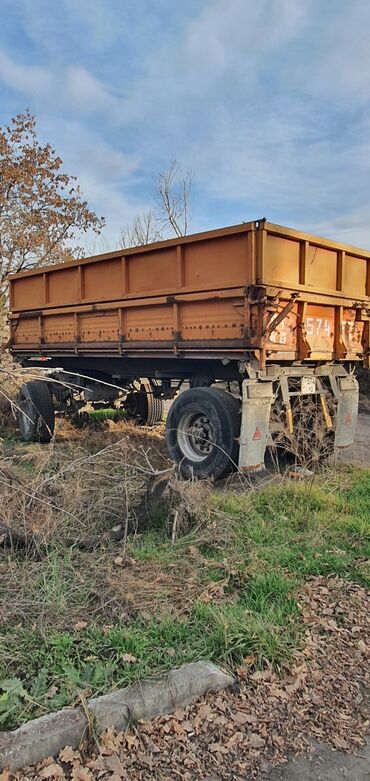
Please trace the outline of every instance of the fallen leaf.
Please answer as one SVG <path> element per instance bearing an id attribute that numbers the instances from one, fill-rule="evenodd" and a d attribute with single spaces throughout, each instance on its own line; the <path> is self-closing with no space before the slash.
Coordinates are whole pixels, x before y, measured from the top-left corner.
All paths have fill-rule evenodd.
<path id="1" fill-rule="evenodd" d="M 91 760 L 86 763 L 87 767 L 93 771 L 105 771 L 106 769 L 105 761 L 101 755 L 99 755 L 99 756 Z"/>
<path id="2" fill-rule="evenodd" d="M 184 735 L 186 734 L 184 729 L 182 725 L 178 721 L 174 719 L 171 723 L 170 721 L 170 726 L 172 727 L 172 731 L 176 734 L 180 736 L 180 735 Z"/>
<path id="3" fill-rule="evenodd" d="M 251 734 L 248 739 L 248 741 L 249 745 L 253 748 L 261 748 L 265 746 L 265 741 L 263 738 L 262 739 L 258 733 L 251 733 Z"/>
<path id="4" fill-rule="evenodd" d="M 39 777 L 43 779 L 51 779 L 66 778 L 62 767 L 58 763 L 54 762 L 55 763 L 51 764 L 39 771 Z"/>
<path id="5" fill-rule="evenodd" d="M 128 748 L 132 748 L 137 746 L 138 744 L 138 740 L 136 736 L 127 734 L 126 736 L 125 734 L 125 740 Z"/>
<path id="6" fill-rule="evenodd" d="M 236 667 L 235 671 L 239 678 L 240 678 L 243 680 L 245 680 L 250 674 L 250 673 L 247 667 L 243 666 L 239 666 L 237 667 Z"/>
<path id="7" fill-rule="evenodd" d="M 65 746 L 59 753 L 59 758 L 63 763 L 73 764 L 77 762 L 81 762 L 81 757 L 80 752 L 74 750 L 69 746 Z"/>
<path id="8" fill-rule="evenodd" d="M 209 745 L 208 749 L 211 753 L 215 753 L 228 754 L 228 749 L 223 745 L 219 743 L 215 742 L 214 742 Z"/>
<path id="9" fill-rule="evenodd" d="M 153 741 L 149 740 L 147 745 L 147 749 L 150 753 L 155 754 L 156 754 L 160 753 L 160 749 Z"/>
<path id="10" fill-rule="evenodd" d="M 114 773 L 121 778 L 125 778 L 126 772 L 123 764 L 119 758 L 115 753 L 111 755 L 106 757 L 104 763 L 109 770 Z"/>
<path id="11" fill-rule="evenodd" d="M 122 661 L 132 664 L 137 662 L 137 657 L 129 653 L 126 653 L 122 655 Z"/>
<path id="12" fill-rule="evenodd" d="M 227 741 L 225 745 L 228 749 L 232 748 L 237 745 L 243 741 L 244 737 L 243 733 L 239 732 L 235 732 Z"/>
<path id="13" fill-rule="evenodd" d="M 75 766 L 72 771 L 71 778 L 75 781 L 94 781 L 94 777 L 91 771 L 87 767 L 79 766 Z"/>
<path id="14" fill-rule="evenodd" d="M 253 715 L 242 711 L 237 711 L 236 713 L 232 714 L 232 718 L 235 723 L 240 725 L 249 724 L 254 724 L 257 722 L 257 718 Z"/>
<path id="15" fill-rule="evenodd" d="M 334 736 L 333 738 L 333 742 L 336 748 L 340 750 L 348 750 L 349 746 L 348 742 L 343 738 L 339 736 Z"/>
<path id="16" fill-rule="evenodd" d="M 106 753 L 106 751 L 111 751 L 116 752 L 119 748 L 125 738 L 124 733 L 120 733 L 116 734 L 114 730 L 109 726 L 102 734 L 100 740 L 101 744 L 100 749 L 101 753 Z"/>
<path id="17" fill-rule="evenodd" d="M 88 624 L 87 622 L 82 620 L 77 622 L 73 625 L 73 629 L 76 631 L 80 631 L 84 629 L 88 626 Z"/>
<path id="18" fill-rule="evenodd" d="M 171 657 L 172 658 L 176 656 L 176 649 L 175 649 L 171 647 L 169 648 L 167 648 L 166 651 L 167 655 Z"/>

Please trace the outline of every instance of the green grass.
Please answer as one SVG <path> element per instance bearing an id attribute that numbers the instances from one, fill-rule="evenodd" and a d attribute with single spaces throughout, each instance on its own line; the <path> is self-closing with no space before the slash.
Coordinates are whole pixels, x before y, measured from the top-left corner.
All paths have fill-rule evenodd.
<path id="1" fill-rule="evenodd" d="M 308 576 L 334 574 L 370 586 L 370 471 L 346 468 L 335 474 L 299 484 L 284 482 L 254 493 L 215 492 L 210 496 L 211 516 L 204 529 L 191 531 L 173 546 L 163 525 L 167 515 L 163 506 L 156 511 L 152 530 L 132 540 L 127 553 L 135 560 L 141 578 L 151 580 L 153 569 L 179 581 L 186 601 L 190 578 L 199 585 L 198 596 L 181 615 L 169 607 L 165 613 L 153 579 L 153 609 L 140 612 L 140 601 L 131 612 L 121 613 L 122 596 L 115 592 L 109 574 L 118 549 L 112 545 L 91 554 L 65 548 L 57 540 L 49 545 L 48 554 L 38 562 L 13 551 L 5 563 L 13 578 L 0 577 L 0 596 L 4 603 L 12 598 L 20 604 L 15 620 L 10 618 L 3 624 L 0 645 L 0 730 L 14 727 L 26 719 L 77 700 L 80 690 L 98 694 L 196 659 L 211 659 L 231 667 L 239 666 L 247 656 L 252 668 L 261 668 L 267 662 L 282 671 L 301 639 L 303 630 L 296 591 Z M 78 616 L 87 621 L 87 627 L 75 627 Z M 181 569 L 191 561 L 191 569 Z"/>
<path id="2" fill-rule="evenodd" d="M 93 624 L 79 631 L 42 631 L 28 627 L 17 626 L 4 634 L 0 642 L 0 652 L 3 668 L 0 684 L 11 681 L 15 682 L 16 691 L 5 691 L 0 698 L 0 726 L 8 729 L 46 710 L 58 708 L 77 700 L 79 691 L 102 693 L 175 666 L 199 659 L 213 659 L 229 666 L 241 664 L 245 656 L 253 654 L 256 666 L 260 666 L 268 659 L 278 668 L 287 662 L 287 654 L 296 645 L 299 634 L 297 623 L 298 611 L 295 600 L 290 594 L 293 583 L 280 576 L 272 575 L 252 578 L 247 589 L 236 604 L 215 605 L 196 603 L 187 619 L 181 620 L 169 617 L 163 620 L 147 622 L 139 618 L 134 620 L 127 626 L 118 625 L 103 629 L 101 625 Z M 17 690 L 20 680 L 22 684 L 22 697 Z"/>
<path id="3" fill-rule="evenodd" d="M 88 413 L 92 419 L 101 420 L 103 421 L 108 419 L 113 420 L 126 419 L 126 414 L 125 410 L 121 409 L 111 408 L 103 408 L 101 409 L 92 410 Z"/>

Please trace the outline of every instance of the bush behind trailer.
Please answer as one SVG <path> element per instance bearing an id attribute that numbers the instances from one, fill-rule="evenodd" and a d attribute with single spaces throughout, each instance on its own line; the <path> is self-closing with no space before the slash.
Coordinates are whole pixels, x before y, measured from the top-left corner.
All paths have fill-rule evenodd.
<path id="1" fill-rule="evenodd" d="M 304 412 L 312 449 L 317 432 L 327 435 L 337 448 L 353 443 L 358 403 L 358 387 L 352 370 L 359 361 L 369 368 L 370 252 L 259 220 L 232 227 L 79 260 L 75 262 L 27 271 L 10 278 L 10 345 L 12 354 L 26 367 L 45 367 L 52 406 L 39 385 L 22 389 L 21 406 L 28 419 L 26 436 L 46 440 L 53 430 L 53 406 L 68 412 L 88 401 L 94 406 L 113 404 L 123 407 L 141 422 L 154 423 L 161 417 L 163 399 L 176 397 L 168 416 L 166 437 L 169 449 L 184 475 L 224 475 L 234 464 L 245 470 L 262 466 L 266 448 L 277 429 L 286 441 L 293 438 Z M 178 395 L 182 383 L 189 382 L 191 388 Z"/>

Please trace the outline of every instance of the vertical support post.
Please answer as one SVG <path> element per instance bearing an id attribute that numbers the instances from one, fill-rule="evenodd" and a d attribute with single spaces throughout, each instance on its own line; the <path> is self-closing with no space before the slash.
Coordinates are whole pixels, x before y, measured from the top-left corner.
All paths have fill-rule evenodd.
<path id="1" fill-rule="evenodd" d="M 336 285 L 336 289 L 341 292 L 343 291 L 344 270 L 345 254 L 346 254 L 344 250 L 339 250 L 337 254 L 337 272 Z"/>
<path id="2" fill-rule="evenodd" d="M 368 258 L 366 262 L 367 262 L 366 281 L 366 295 L 369 296 L 370 296 L 370 259 Z"/>
<path id="3" fill-rule="evenodd" d="M 43 318 L 43 316 L 39 314 L 38 319 L 39 341 L 39 347 L 40 349 L 44 341 Z"/>
<path id="4" fill-rule="evenodd" d="M 181 336 L 180 313 L 179 303 L 175 302 L 173 304 L 173 342 L 174 340 L 173 348 L 175 353 L 177 353 L 178 348 L 177 344 Z"/>
<path id="5" fill-rule="evenodd" d="M 254 285 L 256 281 L 256 232 L 254 228 L 248 231 L 247 236 L 247 242 L 246 265 L 246 275 L 247 285 Z"/>
<path id="6" fill-rule="evenodd" d="M 122 354 L 122 344 L 124 343 L 126 335 L 126 309 L 122 307 L 118 307 L 118 324 L 119 346 L 119 353 Z"/>
<path id="7" fill-rule="evenodd" d="M 265 227 L 260 227 L 259 226 L 257 234 L 256 261 L 256 285 L 263 284 L 264 280 L 264 274 L 265 258 L 266 248 L 267 232 Z M 264 222 L 260 225 L 264 226 Z"/>
<path id="8" fill-rule="evenodd" d="M 244 322 L 243 332 L 244 346 L 248 347 L 251 337 L 251 310 L 250 295 L 248 287 L 244 293 L 244 306 L 243 310 Z"/>
<path id="9" fill-rule="evenodd" d="M 49 276 L 47 272 L 43 272 L 43 293 L 44 305 L 47 305 L 49 302 Z"/>
<path id="10" fill-rule="evenodd" d="M 297 330 L 297 344 L 298 360 L 303 360 L 309 357 L 310 352 L 310 348 L 308 343 L 306 339 L 305 322 L 307 313 L 307 302 L 302 302 L 298 301 Z"/>
<path id="11" fill-rule="evenodd" d="M 74 327 L 75 347 L 75 353 L 78 354 L 78 345 L 80 342 L 80 337 L 79 324 L 80 326 L 78 314 L 76 311 L 74 314 Z"/>
<path id="12" fill-rule="evenodd" d="M 122 287 L 122 291 L 123 297 L 129 293 L 129 277 L 128 258 L 125 256 L 121 256 L 121 265 Z"/>
<path id="13" fill-rule="evenodd" d="M 364 355 L 363 360 L 363 367 L 369 369 L 370 369 L 370 321 L 368 320 L 364 322 L 362 339 L 363 355 Z"/>
<path id="14" fill-rule="evenodd" d="M 180 288 L 184 287 L 185 281 L 184 255 L 184 248 L 182 244 L 178 244 L 176 248 L 176 257 L 177 283 L 177 287 Z"/>
<path id="15" fill-rule="evenodd" d="M 84 297 L 84 278 L 83 267 L 80 263 L 77 267 L 77 272 L 78 276 L 77 281 L 77 299 L 78 303 L 82 303 L 80 302 L 83 301 Z"/>
<path id="16" fill-rule="evenodd" d="M 309 242 L 305 240 L 300 242 L 299 265 L 299 282 L 302 286 L 306 284 L 306 274 Z"/>
<path id="17" fill-rule="evenodd" d="M 291 405 L 289 387 L 289 380 L 287 375 L 283 374 L 280 378 L 280 387 L 286 414 L 286 422 L 289 433 L 293 435 L 294 431 L 293 414 Z"/>
<path id="18" fill-rule="evenodd" d="M 343 306 L 335 306 L 334 325 L 334 358 L 338 360 L 342 359 L 346 356 L 347 350 L 346 346 L 343 340 Z"/>

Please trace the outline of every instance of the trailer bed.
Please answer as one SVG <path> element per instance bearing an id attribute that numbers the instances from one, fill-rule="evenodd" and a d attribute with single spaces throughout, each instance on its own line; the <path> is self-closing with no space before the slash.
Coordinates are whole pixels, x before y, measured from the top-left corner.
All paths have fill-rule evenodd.
<path id="1" fill-rule="evenodd" d="M 10 349 L 17 356 L 146 356 L 245 358 L 253 354 L 261 365 L 277 361 L 363 361 L 367 366 L 369 358 L 370 280 L 370 252 L 273 224 L 261 220 L 227 228 L 78 260 L 70 263 L 35 269 L 14 275 L 10 283 Z"/>

